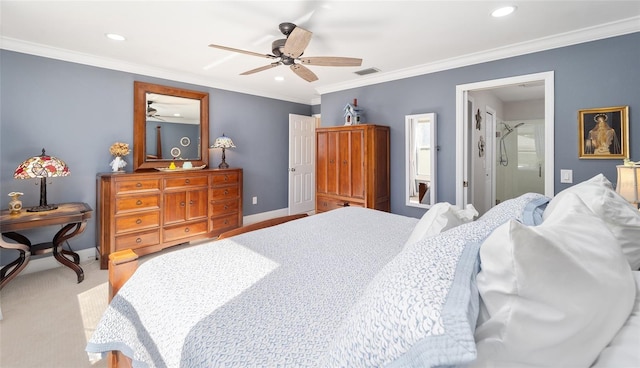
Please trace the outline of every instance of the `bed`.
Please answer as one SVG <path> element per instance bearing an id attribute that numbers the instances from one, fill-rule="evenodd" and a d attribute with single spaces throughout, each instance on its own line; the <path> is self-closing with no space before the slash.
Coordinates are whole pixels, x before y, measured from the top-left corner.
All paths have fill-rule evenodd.
<path id="1" fill-rule="evenodd" d="M 471 222 L 468 212 L 446 203 L 437 203 L 420 219 L 353 207 L 302 218 L 158 256 L 141 264 L 131 277 L 117 269 L 131 267 L 130 261 L 110 268 L 110 281 L 117 291 L 85 349 L 94 360 L 116 351 L 109 363 L 113 366 L 154 367 L 281 367 L 582 366 L 587 367 L 640 366 L 640 313 L 638 285 L 640 262 L 640 213 L 612 190 L 609 180 L 600 175 L 565 190 L 552 199 L 531 193 L 501 203 Z"/>

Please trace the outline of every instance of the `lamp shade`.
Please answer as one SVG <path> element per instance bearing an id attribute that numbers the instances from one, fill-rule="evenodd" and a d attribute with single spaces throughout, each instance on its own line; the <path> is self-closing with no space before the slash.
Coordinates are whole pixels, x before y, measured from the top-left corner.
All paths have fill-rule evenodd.
<path id="1" fill-rule="evenodd" d="M 638 204 L 640 201 L 640 165 L 617 165 L 617 182 L 616 191 L 630 203 Z"/>
<path id="2" fill-rule="evenodd" d="M 69 168 L 64 161 L 53 156 L 45 155 L 45 150 L 43 147 L 41 155 L 32 157 L 24 161 L 15 169 L 14 178 L 19 179 L 41 178 L 67 176 L 71 174 Z"/>
<path id="3" fill-rule="evenodd" d="M 236 147 L 233 142 L 230 138 L 224 135 L 224 132 L 223 135 L 217 138 L 216 139 L 214 143 L 210 148 L 234 148 Z"/>
<path id="4" fill-rule="evenodd" d="M 29 212 L 37 212 L 55 210 L 57 206 L 47 204 L 46 179 L 50 177 L 58 177 L 70 175 L 70 170 L 64 161 L 52 156 L 46 155 L 44 147 L 41 155 L 32 157 L 26 160 L 19 165 L 14 172 L 14 178 L 21 179 L 40 178 L 40 205 L 26 210 Z"/>

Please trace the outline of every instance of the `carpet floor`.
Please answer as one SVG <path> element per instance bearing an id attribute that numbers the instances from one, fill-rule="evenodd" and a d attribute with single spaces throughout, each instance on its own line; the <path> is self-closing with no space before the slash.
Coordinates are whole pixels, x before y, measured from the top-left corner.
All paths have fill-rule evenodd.
<path id="1" fill-rule="evenodd" d="M 100 270 L 98 261 L 89 261 L 81 264 L 85 274 L 84 282 L 78 284 L 75 272 L 65 266 L 52 269 L 18 276 L 6 285 L 0 293 L 2 317 L 0 324 L 0 367 L 5 368 L 53 367 L 58 368 L 106 367 L 106 360 L 90 363 L 84 348 L 107 305 L 108 289 L 108 270 Z"/>

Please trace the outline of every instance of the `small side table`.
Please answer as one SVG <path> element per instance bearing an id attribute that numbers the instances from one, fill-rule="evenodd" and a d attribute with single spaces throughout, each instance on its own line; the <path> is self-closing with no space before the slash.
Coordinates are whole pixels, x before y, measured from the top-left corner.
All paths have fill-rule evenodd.
<path id="1" fill-rule="evenodd" d="M 56 260 L 75 271 L 77 275 L 78 284 L 84 280 L 84 273 L 80 265 L 80 258 L 77 253 L 63 249 L 62 246 L 64 242 L 83 232 L 87 221 L 91 217 L 93 210 L 88 204 L 80 202 L 58 204 L 58 209 L 42 212 L 27 212 L 25 208 L 18 214 L 10 214 L 8 210 L 3 210 L 0 215 L 0 231 L 3 237 L 16 241 L 18 243 L 9 243 L 0 238 L 0 247 L 6 249 L 14 249 L 20 253 L 18 258 L 5 266 L 0 271 L 0 290 L 26 267 L 32 255 L 38 255 L 52 252 Z M 63 225 L 50 242 L 41 243 L 32 245 L 28 238 L 18 233 L 17 231 L 32 229 L 54 225 Z"/>

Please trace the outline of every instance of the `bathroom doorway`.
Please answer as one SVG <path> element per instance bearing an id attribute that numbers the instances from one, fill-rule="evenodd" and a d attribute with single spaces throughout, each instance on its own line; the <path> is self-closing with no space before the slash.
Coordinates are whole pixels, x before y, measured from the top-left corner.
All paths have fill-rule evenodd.
<path id="1" fill-rule="evenodd" d="M 554 192 L 553 146 L 554 116 L 553 72 L 540 73 L 460 85 L 456 89 L 456 202 L 460 207 L 470 203 L 482 214 L 500 201 L 516 197 L 521 190 L 538 192 L 552 197 Z M 534 188 L 524 185 L 534 182 L 543 184 Z"/>

